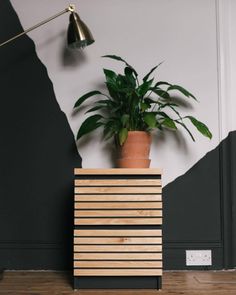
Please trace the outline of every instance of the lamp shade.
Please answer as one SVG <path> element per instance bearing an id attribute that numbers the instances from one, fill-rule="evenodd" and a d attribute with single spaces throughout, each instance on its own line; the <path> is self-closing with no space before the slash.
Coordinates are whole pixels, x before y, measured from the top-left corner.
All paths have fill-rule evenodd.
<path id="1" fill-rule="evenodd" d="M 73 11 L 70 15 L 70 22 L 68 28 L 67 34 L 67 38 L 68 46 L 71 48 L 82 48 L 91 44 L 95 41 L 90 31 L 86 25 L 80 18 L 78 14 L 74 12 Z"/>

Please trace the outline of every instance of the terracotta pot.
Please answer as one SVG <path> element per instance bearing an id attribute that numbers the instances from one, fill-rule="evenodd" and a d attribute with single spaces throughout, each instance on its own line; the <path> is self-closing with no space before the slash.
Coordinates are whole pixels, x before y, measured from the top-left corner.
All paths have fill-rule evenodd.
<path id="1" fill-rule="evenodd" d="M 149 168 L 151 160 L 149 158 L 150 149 L 151 141 L 151 137 L 150 133 L 143 131 L 129 131 L 128 136 L 125 142 L 121 147 L 120 152 L 120 157 L 117 161 L 118 167 L 121 168 Z"/>

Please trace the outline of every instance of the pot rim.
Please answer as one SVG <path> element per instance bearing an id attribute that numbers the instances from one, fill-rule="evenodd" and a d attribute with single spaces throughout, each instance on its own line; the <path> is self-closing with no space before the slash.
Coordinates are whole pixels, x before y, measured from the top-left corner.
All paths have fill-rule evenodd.
<path id="1" fill-rule="evenodd" d="M 128 131 L 128 133 L 145 133 L 150 135 L 151 133 L 148 131 L 147 131 L 133 130 L 132 131 Z"/>

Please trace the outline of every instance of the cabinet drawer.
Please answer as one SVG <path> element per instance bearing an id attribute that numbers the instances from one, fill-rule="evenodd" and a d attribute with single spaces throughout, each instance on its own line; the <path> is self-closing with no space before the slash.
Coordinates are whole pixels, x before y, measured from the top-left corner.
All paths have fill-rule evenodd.
<path id="1" fill-rule="evenodd" d="M 103 276 L 121 275 L 128 276 L 142 275 L 149 276 L 161 273 L 162 265 L 162 236 L 162 231 L 158 229 L 148 230 L 126 230 L 128 229 L 120 230 L 97 230 L 81 229 L 74 231 L 74 274 L 80 276 L 92 275 Z"/>
<path id="2" fill-rule="evenodd" d="M 162 222 L 162 190 L 160 170 L 154 169 L 77 169 L 75 174 L 83 174 L 74 181 L 75 189 L 74 222 L 75 226 L 74 233 L 74 277 L 82 281 L 90 277 L 116 277 L 125 276 L 132 280 L 135 276 L 157 277 L 161 277 L 163 264 L 162 259 L 162 232 L 161 228 Z"/>

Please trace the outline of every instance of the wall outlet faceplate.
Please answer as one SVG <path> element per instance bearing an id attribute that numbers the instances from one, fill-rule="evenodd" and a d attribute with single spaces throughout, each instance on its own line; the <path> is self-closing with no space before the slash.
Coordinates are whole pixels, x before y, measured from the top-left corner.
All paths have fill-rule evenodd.
<path id="1" fill-rule="evenodd" d="M 210 250 L 186 250 L 186 266 L 211 266 L 212 264 L 212 251 Z"/>

